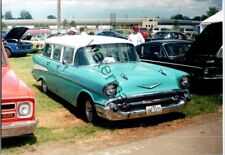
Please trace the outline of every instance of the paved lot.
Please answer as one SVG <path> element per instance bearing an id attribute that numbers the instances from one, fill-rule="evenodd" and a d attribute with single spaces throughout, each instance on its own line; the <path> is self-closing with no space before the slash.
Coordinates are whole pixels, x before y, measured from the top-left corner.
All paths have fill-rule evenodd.
<path id="1" fill-rule="evenodd" d="M 208 154 L 213 155 L 222 154 L 222 148 L 223 150 L 222 141 L 222 117 L 215 117 L 208 120 L 202 120 L 196 123 L 184 128 L 176 130 L 172 132 L 152 138 L 147 139 L 143 140 L 137 142 L 109 148 L 102 150 L 89 153 L 83 153 L 90 155 L 122 155 L 126 154 L 133 155 L 151 155 L 149 154 L 156 155 L 170 154 L 173 155 L 206 155 Z"/>
<path id="2" fill-rule="evenodd" d="M 81 155 L 139 155 L 161 155 L 165 154 L 178 155 L 218 155 L 222 154 L 223 149 L 222 124 L 222 113 L 218 114 L 213 114 L 206 117 L 202 117 L 196 121 L 194 121 L 188 125 L 181 128 L 176 129 L 154 137 L 142 139 L 135 142 L 117 145 L 112 147 L 108 146 L 103 143 L 100 145 L 82 145 L 71 143 L 61 143 L 47 144 L 37 147 L 32 151 L 24 152 L 23 155 L 43 155 L 41 154 L 50 155 L 68 155 L 72 154 Z"/>

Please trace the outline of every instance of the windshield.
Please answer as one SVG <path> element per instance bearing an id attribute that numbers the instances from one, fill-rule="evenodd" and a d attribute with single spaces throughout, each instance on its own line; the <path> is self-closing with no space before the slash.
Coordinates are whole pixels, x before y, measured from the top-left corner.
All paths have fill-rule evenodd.
<path id="1" fill-rule="evenodd" d="M 191 43 L 167 43 L 169 44 L 165 44 L 164 46 L 169 56 L 177 56 L 184 55 L 186 52 L 187 54 L 187 52 L 191 46 Z"/>
<path id="2" fill-rule="evenodd" d="M 81 48 L 77 51 L 76 60 L 76 64 L 81 65 L 99 64 L 106 63 L 119 63 L 130 62 L 139 61 L 136 51 L 133 45 L 124 43 L 119 43 L 114 44 L 108 44 L 96 45 L 92 45 L 87 47 Z"/>

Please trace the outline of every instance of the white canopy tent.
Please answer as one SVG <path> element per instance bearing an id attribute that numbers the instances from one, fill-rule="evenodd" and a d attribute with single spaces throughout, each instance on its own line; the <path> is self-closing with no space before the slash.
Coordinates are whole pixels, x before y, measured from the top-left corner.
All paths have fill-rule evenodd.
<path id="1" fill-rule="evenodd" d="M 220 11 L 206 19 L 200 23 L 201 32 L 207 25 L 208 25 L 212 23 L 219 22 L 223 21 L 224 17 L 224 11 L 222 10 Z"/>

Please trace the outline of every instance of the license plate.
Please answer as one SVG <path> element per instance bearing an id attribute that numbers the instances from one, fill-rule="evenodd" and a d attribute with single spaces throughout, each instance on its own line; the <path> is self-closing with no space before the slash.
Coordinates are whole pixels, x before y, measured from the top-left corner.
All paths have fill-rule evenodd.
<path id="1" fill-rule="evenodd" d="M 150 114 L 154 113 L 158 113 L 162 112 L 162 108 L 161 105 L 153 105 L 151 106 L 147 106 L 146 109 L 146 114 L 150 115 Z"/>

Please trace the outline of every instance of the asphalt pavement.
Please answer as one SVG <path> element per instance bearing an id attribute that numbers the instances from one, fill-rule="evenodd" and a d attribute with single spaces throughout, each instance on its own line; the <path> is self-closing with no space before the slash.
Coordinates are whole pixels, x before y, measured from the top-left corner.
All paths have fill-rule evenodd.
<path id="1" fill-rule="evenodd" d="M 184 128 L 178 129 L 168 133 L 155 137 L 142 140 L 127 144 L 112 147 L 101 150 L 90 152 L 85 152 L 82 154 L 89 155 L 219 155 L 223 154 L 223 150 L 222 123 L 223 125 L 222 119 L 222 115 L 221 117 L 213 117 L 206 120 L 201 120 Z"/>

